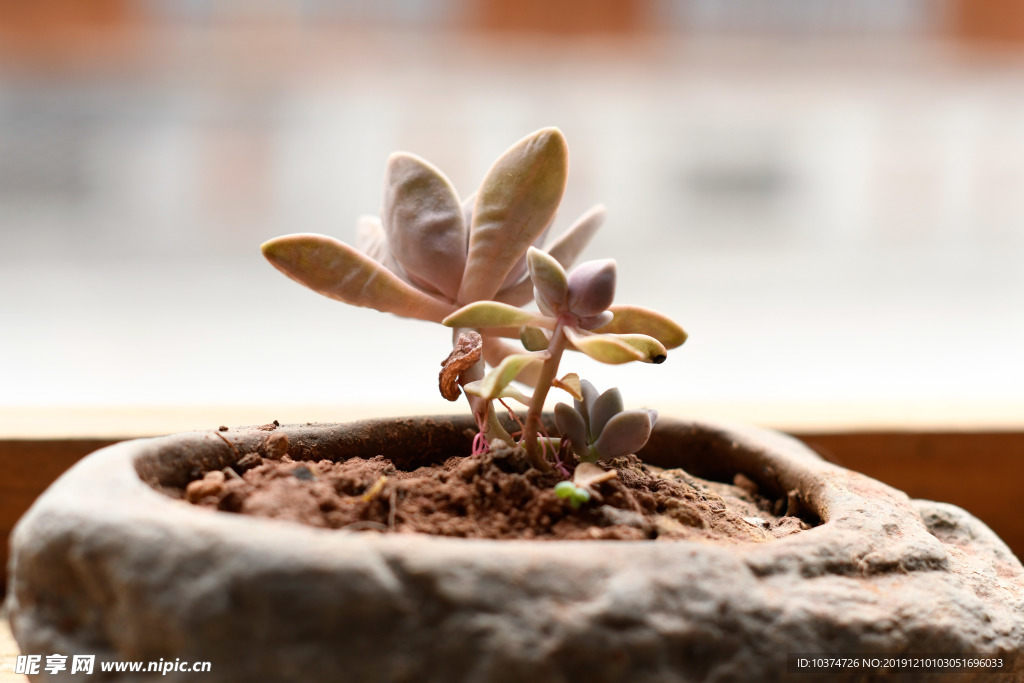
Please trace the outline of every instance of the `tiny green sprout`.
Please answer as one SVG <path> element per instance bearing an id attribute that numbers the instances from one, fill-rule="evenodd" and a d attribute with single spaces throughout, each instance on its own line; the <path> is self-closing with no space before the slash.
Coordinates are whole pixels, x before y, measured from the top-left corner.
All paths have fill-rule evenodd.
<path id="1" fill-rule="evenodd" d="M 591 499 L 591 494 L 586 488 L 578 486 L 571 481 L 561 481 L 555 485 L 554 490 L 557 496 L 568 500 L 573 509 L 578 509 L 583 504 L 587 502 Z"/>

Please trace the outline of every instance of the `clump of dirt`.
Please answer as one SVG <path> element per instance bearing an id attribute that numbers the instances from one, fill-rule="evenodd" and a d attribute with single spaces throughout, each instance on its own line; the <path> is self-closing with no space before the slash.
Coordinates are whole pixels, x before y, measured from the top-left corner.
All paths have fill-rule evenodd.
<path id="1" fill-rule="evenodd" d="M 470 538 L 560 540 L 575 539 L 667 540 L 700 539 L 729 542 L 763 542 L 807 529 L 807 524 L 796 517 L 772 514 L 778 502 L 761 497 L 752 481 L 739 474 L 735 486 L 697 479 L 680 470 L 664 470 L 641 462 L 635 455 L 600 463 L 601 468 L 615 471 L 615 476 L 594 486 L 592 500 L 577 508 L 555 494 L 554 485 L 566 477 L 558 472 L 542 473 L 529 467 L 520 449 L 500 448 L 485 454 L 450 457 L 441 464 L 404 471 L 382 456 L 364 459 L 296 461 L 283 454 L 270 459 L 249 453 L 231 467 L 204 473 L 179 493 L 190 502 L 211 509 L 292 521 L 323 528 L 425 534 Z"/>

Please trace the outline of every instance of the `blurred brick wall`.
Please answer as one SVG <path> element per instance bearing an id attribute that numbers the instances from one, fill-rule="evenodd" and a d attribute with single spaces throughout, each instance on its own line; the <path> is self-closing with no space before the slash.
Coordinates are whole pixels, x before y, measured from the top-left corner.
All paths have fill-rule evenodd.
<path id="1" fill-rule="evenodd" d="M 950 15 L 952 33 L 956 40 L 971 44 L 1004 45 L 1024 45 L 1024 3 L 1004 0 L 955 0 Z"/>
<path id="2" fill-rule="evenodd" d="M 651 14 L 650 0 L 560 0 L 556 2 L 549 0 L 470 0 L 467 11 L 470 25 L 486 31 L 565 34 L 612 33 L 632 33 L 648 28 L 649 22 L 644 20 Z"/>

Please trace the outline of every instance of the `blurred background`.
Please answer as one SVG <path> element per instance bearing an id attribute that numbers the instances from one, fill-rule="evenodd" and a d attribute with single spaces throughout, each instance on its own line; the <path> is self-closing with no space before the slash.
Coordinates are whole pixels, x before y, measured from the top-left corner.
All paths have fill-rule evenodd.
<path id="1" fill-rule="evenodd" d="M 259 243 L 287 232 L 321 232 L 351 241 L 358 214 L 379 212 L 384 161 L 394 149 L 415 152 L 442 168 L 466 197 L 502 150 L 535 128 L 556 124 L 570 141 L 570 182 L 556 229 L 600 201 L 610 218 L 584 257 L 619 260 L 619 301 L 659 308 L 683 324 L 692 338 L 662 366 L 601 367 L 572 356 L 562 366 L 623 389 L 627 404 L 678 414 L 716 415 L 778 426 L 1020 426 L 1024 412 L 1024 6 L 993 0 L 379 0 L 37 0 L 0 0 L 0 426 L 9 434 L 90 429 L 85 422 L 149 411 L 167 416 L 207 406 L 211 422 L 339 420 L 371 414 L 464 411 L 437 395 L 436 372 L 450 348 L 447 329 L 344 306 L 295 286 L 262 260 Z"/>

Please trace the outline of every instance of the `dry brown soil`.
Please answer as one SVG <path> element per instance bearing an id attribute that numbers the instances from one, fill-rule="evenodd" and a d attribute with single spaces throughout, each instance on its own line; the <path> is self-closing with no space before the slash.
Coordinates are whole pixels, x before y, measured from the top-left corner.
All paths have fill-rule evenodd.
<path id="1" fill-rule="evenodd" d="M 382 456 L 366 459 L 295 461 L 285 455 L 272 460 L 251 453 L 229 468 L 204 473 L 178 493 L 188 501 L 210 509 L 285 520 L 331 529 L 430 534 L 470 538 L 559 540 L 574 539 L 670 540 L 695 539 L 723 542 L 763 542 L 807 529 L 807 523 L 786 513 L 787 501 L 765 499 L 750 480 L 738 474 L 732 485 L 698 479 L 681 470 L 665 470 L 642 463 L 633 455 L 600 464 L 603 468 L 616 470 L 616 477 L 595 486 L 593 499 L 577 508 L 555 494 L 554 485 L 566 477 L 558 472 L 544 473 L 528 467 L 521 450 L 501 449 L 486 454 L 450 457 L 441 464 L 402 471 Z"/>

